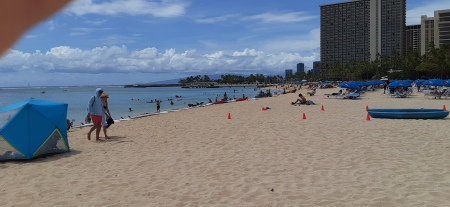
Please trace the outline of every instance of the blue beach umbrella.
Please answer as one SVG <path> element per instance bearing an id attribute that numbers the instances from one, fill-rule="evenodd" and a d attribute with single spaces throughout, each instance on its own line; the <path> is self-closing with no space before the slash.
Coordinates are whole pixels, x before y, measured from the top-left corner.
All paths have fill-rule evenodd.
<path id="1" fill-rule="evenodd" d="M 405 87 L 412 87 L 411 83 L 409 81 L 401 80 L 399 81 L 395 81 L 391 82 L 388 86 L 388 88 L 392 88 Z"/>
<path id="2" fill-rule="evenodd" d="M 355 89 L 359 90 L 362 88 L 355 82 L 343 82 L 339 84 L 338 83 L 338 87 L 351 89 Z"/>
<path id="3" fill-rule="evenodd" d="M 371 80 L 366 82 L 367 84 L 372 86 L 379 85 L 383 84 L 385 82 L 381 80 Z"/>
<path id="4" fill-rule="evenodd" d="M 446 81 L 439 79 L 432 79 L 430 80 L 424 81 L 423 85 L 424 83 L 424 85 L 433 86 L 443 86 L 447 84 L 447 81 Z"/>
<path id="5" fill-rule="evenodd" d="M 357 84 L 361 87 L 370 85 L 366 82 L 357 82 Z"/>
<path id="6" fill-rule="evenodd" d="M 384 81 L 380 80 L 374 80 L 376 85 L 380 85 L 384 83 Z"/>

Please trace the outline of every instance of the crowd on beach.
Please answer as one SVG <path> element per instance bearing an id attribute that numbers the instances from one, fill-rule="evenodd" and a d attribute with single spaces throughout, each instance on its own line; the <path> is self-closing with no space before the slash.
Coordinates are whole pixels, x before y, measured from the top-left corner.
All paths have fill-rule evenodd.
<path id="1" fill-rule="evenodd" d="M 364 93 L 374 91 L 378 89 L 382 89 L 384 94 L 386 94 L 391 97 L 402 98 L 408 97 L 413 91 L 414 86 L 418 92 L 423 92 L 426 97 L 432 97 L 436 99 L 448 97 L 450 90 L 448 90 L 444 87 L 434 86 L 426 84 L 414 83 L 407 85 L 403 82 L 399 85 L 392 85 L 398 81 L 395 81 L 384 80 L 386 81 L 377 81 L 372 84 L 368 82 L 362 83 L 357 83 L 360 85 L 354 86 L 349 82 L 307 82 L 299 84 L 283 84 L 269 88 L 259 88 L 259 92 L 254 98 L 263 98 L 272 97 L 281 94 L 297 93 L 299 91 L 304 87 L 307 91 L 303 93 L 298 93 L 298 98 L 290 103 L 293 105 L 313 105 L 317 104 L 312 100 L 308 100 L 308 98 L 316 95 L 317 90 L 333 88 L 339 88 L 338 91 L 328 94 L 324 94 L 324 97 L 328 98 L 347 99 L 359 99 Z M 102 116 L 102 119 L 91 117 L 93 125 L 88 135 L 88 139 L 90 139 L 90 133 L 96 130 L 96 139 L 100 137 L 97 136 L 97 130 L 102 127 L 106 138 L 108 138 L 107 129 L 111 124 L 108 125 L 107 121 L 112 118 L 107 105 L 108 94 L 104 95 L 102 90 L 98 89 L 95 96 L 102 101 L 103 109 L 99 108 L 98 111 L 104 110 L 104 112 L 95 114 L 94 115 Z M 210 98 L 204 102 L 187 103 L 188 108 L 194 107 L 205 106 L 209 104 L 218 104 L 244 100 L 248 100 L 248 97 L 242 93 L 242 97 L 236 98 L 233 94 L 233 98 L 229 97 L 226 91 L 222 97 L 216 96 L 214 101 Z M 151 100 L 151 102 L 156 104 L 156 112 L 160 114 L 161 105 L 162 101 L 158 99 Z M 174 105 L 173 99 L 168 98 L 169 104 Z M 95 105 L 89 106 L 91 111 L 95 111 L 98 109 L 92 109 Z M 96 101 L 89 100 L 89 105 Z M 176 98 L 183 98 L 177 95 Z M 72 122 L 67 124 L 72 126 Z M 129 111 L 133 111 L 130 107 Z"/>

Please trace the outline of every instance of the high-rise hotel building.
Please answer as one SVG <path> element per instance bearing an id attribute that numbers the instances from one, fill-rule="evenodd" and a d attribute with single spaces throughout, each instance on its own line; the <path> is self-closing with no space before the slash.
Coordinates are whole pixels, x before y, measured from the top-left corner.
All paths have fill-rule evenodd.
<path id="1" fill-rule="evenodd" d="M 434 17 L 428 17 L 425 15 L 421 16 L 421 54 L 423 55 L 429 48 L 432 42 L 437 49 L 444 44 L 450 44 L 450 9 L 446 10 L 438 10 L 434 11 Z"/>
<path id="2" fill-rule="evenodd" d="M 344 65 L 348 63 L 367 61 L 376 59 L 377 55 L 386 56 L 390 56 L 394 50 L 402 55 L 404 48 L 404 41 L 403 37 L 405 29 L 406 9 L 406 0 L 354 0 L 352 1 L 323 5 L 320 6 L 321 14 L 321 63 L 322 67 L 329 67 L 335 64 Z"/>
<path id="3" fill-rule="evenodd" d="M 410 26 L 406 26 L 404 38 L 405 51 L 403 52 L 406 54 L 413 52 L 418 52 L 420 55 L 421 49 L 421 25 L 408 25 Z"/>
<path id="4" fill-rule="evenodd" d="M 300 73 L 301 73 L 305 72 L 305 68 L 304 63 L 298 63 L 297 66 L 297 71 L 295 72 Z"/>

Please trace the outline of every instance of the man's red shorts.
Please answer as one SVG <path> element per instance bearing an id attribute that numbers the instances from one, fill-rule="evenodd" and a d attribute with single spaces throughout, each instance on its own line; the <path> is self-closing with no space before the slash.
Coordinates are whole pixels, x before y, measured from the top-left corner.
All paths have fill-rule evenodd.
<path id="1" fill-rule="evenodd" d="M 100 124 L 102 121 L 102 116 L 95 115 L 91 115 L 92 121 L 94 124 Z"/>

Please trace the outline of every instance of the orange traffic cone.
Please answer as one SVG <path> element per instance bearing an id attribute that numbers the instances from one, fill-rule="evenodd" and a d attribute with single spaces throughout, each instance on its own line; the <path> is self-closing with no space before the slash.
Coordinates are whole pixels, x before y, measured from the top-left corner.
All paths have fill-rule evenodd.
<path id="1" fill-rule="evenodd" d="M 368 121 L 370 121 L 370 116 L 371 115 L 367 114 L 366 119 Z"/>
<path id="2" fill-rule="evenodd" d="M 324 106 L 322 104 L 321 109 L 321 111 L 324 111 Z"/>
<path id="3" fill-rule="evenodd" d="M 447 110 L 445 105 L 443 105 L 443 110 L 446 111 Z"/>
<path id="4" fill-rule="evenodd" d="M 262 111 L 265 111 L 267 109 L 264 107 L 262 107 Z"/>
<path id="5" fill-rule="evenodd" d="M 366 111 L 368 111 L 368 105 L 366 105 Z"/>
<path id="6" fill-rule="evenodd" d="M 229 112 L 228 115 L 228 119 L 231 119 L 231 116 Z"/>
<path id="7" fill-rule="evenodd" d="M 304 112 L 302 118 L 304 120 L 306 120 L 306 116 Z"/>

